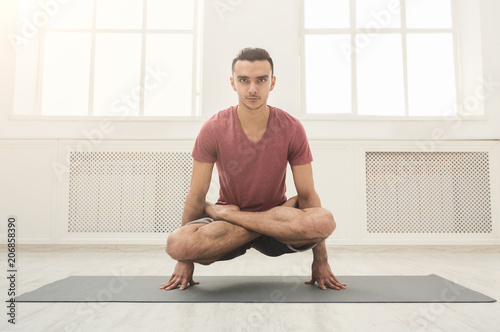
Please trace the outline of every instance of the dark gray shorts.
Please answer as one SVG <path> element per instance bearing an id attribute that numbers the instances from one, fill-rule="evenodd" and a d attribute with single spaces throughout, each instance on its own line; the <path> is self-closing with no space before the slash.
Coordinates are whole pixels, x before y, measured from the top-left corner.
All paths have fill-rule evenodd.
<path id="1" fill-rule="evenodd" d="M 285 254 L 306 251 L 314 248 L 317 244 L 306 245 L 299 248 L 295 248 L 266 235 L 263 235 L 243 245 L 222 257 L 219 261 L 231 260 L 246 253 L 247 249 L 254 248 L 260 252 L 268 256 L 275 257 Z M 211 218 L 206 217 L 188 223 L 187 225 L 192 224 L 200 223 L 204 223 L 209 224 L 215 220 Z"/>

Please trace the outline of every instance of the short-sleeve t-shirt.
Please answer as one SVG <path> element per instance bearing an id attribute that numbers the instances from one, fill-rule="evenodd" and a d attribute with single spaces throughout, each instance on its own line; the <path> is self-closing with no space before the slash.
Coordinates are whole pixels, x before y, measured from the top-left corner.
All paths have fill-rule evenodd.
<path id="1" fill-rule="evenodd" d="M 305 131 L 301 123 L 283 110 L 270 106 L 270 112 L 267 129 L 260 141 L 255 144 L 248 139 L 240 123 L 237 113 L 237 106 L 233 106 L 225 110 L 218 112 L 204 123 L 196 140 L 192 154 L 193 158 L 199 161 L 216 164 L 219 175 L 220 190 L 217 204 L 234 204 L 244 211 L 265 211 L 282 204 L 286 201 L 286 186 L 285 182 L 287 162 L 292 166 L 308 164 L 312 161 L 312 156 Z"/>

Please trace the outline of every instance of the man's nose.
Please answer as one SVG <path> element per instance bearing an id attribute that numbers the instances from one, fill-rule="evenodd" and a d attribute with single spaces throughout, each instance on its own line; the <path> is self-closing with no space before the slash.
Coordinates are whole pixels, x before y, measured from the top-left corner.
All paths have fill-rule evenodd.
<path id="1" fill-rule="evenodd" d="M 251 82 L 250 84 L 249 93 L 251 94 L 255 94 L 257 91 L 256 83 L 255 82 Z"/>

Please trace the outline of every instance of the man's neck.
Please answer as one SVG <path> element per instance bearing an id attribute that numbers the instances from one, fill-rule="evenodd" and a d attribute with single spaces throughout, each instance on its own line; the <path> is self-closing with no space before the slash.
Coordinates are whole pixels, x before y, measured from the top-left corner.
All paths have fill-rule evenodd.
<path id="1" fill-rule="evenodd" d="M 260 107 L 261 108 L 255 109 L 251 109 L 247 108 L 244 104 L 240 103 L 238 106 L 237 111 L 238 117 L 242 126 L 248 128 L 263 127 L 267 127 L 267 123 L 269 118 L 270 111 L 269 107 L 265 104 Z"/>

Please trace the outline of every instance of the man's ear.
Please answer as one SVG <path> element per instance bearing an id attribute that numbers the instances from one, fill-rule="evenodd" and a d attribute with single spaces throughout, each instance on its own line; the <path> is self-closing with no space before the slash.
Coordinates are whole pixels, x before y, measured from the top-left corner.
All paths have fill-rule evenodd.
<path id="1" fill-rule="evenodd" d="M 271 91 L 273 90 L 276 82 L 276 76 L 273 76 L 272 78 L 270 90 Z"/>
<path id="2" fill-rule="evenodd" d="M 234 80 L 234 78 L 232 75 L 230 78 L 231 85 L 234 91 L 237 91 Z"/>

